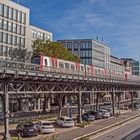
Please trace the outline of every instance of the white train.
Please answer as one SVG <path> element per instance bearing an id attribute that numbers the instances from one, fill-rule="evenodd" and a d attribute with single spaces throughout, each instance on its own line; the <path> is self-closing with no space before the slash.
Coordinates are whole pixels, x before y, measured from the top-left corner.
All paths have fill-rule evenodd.
<path id="1" fill-rule="evenodd" d="M 86 65 L 79 63 L 68 61 L 51 57 L 40 55 L 36 56 L 35 55 L 32 59 L 32 63 L 40 65 L 40 71 L 50 71 L 63 73 L 67 74 L 71 74 L 80 75 L 84 77 L 85 76 L 99 77 L 110 78 L 119 79 L 123 79 L 127 80 L 128 79 L 137 80 L 139 79 L 138 76 L 134 76 L 125 72 L 125 70 L 121 72 L 114 71 L 108 70 L 102 68 L 96 67 L 92 65 Z"/>

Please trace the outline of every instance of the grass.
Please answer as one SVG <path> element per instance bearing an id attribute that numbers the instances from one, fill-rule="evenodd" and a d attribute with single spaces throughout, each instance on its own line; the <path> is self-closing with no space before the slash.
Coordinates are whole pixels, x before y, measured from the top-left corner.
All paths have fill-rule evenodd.
<path id="1" fill-rule="evenodd" d="M 90 124 L 91 123 L 87 121 L 83 121 L 83 122 L 78 124 L 77 126 L 80 127 L 84 127 Z"/>
<path id="2" fill-rule="evenodd" d="M 18 137 L 12 137 L 11 140 L 19 140 Z M 21 137 L 20 140 L 23 140 Z"/>

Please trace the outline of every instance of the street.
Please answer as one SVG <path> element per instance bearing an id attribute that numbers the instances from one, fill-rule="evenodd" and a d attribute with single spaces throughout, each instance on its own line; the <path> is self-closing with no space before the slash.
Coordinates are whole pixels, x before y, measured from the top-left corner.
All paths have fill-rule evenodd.
<path id="1" fill-rule="evenodd" d="M 139 127 L 140 122 L 140 118 L 138 118 L 138 119 L 129 123 L 125 125 L 120 126 L 116 129 L 112 130 L 110 130 L 107 132 L 100 134 L 96 136 L 90 137 L 90 140 L 140 140 L 140 125 Z"/>

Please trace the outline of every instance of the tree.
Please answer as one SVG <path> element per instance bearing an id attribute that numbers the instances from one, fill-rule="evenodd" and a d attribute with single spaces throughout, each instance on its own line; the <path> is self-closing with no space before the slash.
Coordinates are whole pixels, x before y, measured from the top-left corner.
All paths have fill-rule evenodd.
<path id="1" fill-rule="evenodd" d="M 63 47 L 61 43 L 48 41 L 44 42 L 43 40 L 36 40 L 33 42 L 33 46 L 32 44 L 34 54 L 37 54 L 42 53 L 44 55 L 51 57 L 55 57 L 61 59 L 63 59 L 69 61 L 80 62 L 80 59 L 76 56 L 72 55 L 70 51 L 69 51 L 65 48 Z"/>

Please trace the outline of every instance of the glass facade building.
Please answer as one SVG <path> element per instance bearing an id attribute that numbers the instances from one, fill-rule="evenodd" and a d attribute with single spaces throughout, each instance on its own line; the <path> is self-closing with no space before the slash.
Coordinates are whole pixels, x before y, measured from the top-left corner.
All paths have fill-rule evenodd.
<path id="1" fill-rule="evenodd" d="M 58 40 L 58 42 L 62 43 L 62 45 L 74 54 L 74 55 L 79 57 L 81 62 L 81 63 L 90 65 L 94 65 L 94 66 L 107 69 L 109 68 L 110 58 L 110 48 L 109 48 L 106 46 L 102 44 L 91 39 L 82 39 L 80 40 Z"/>
<path id="2" fill-rule="evenodd" d="M 29 9 L 10 0 L 0 0 L 0 58 L 5 58 L 10 57 L 10 53 L 11 54 L 13 49 L 19 47 L 28 48 L 26 49 L 31 50 L 32 39 L 37 39 L 37 38 L 46 40 L 44 39 L 46 38 L 52 40 L 52 33 L 42 29 L 40 29 L 42 32 L 38 32 L 38 28 L 34 26 L 29 25 L 29 21 L 30 11 Z M 37 37 L 35 38 L 35 32 L 33 36 L 33 31 L 36 32 L 37 32 Z M 42 37 L 42 33 L 43 31 L 43 39 Z M 35 30 L 32 30 L 32 26 L 33 28 Z"/>

